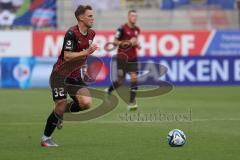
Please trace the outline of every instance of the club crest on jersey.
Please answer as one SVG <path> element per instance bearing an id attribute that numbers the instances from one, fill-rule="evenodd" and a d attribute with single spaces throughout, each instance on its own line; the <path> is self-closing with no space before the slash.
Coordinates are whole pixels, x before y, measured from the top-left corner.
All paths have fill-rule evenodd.
<path id="1" fill-rule="evenodd" d="M 135 31 L 135 36 L 139 35 L 138 34 L 138 31 Z"/>
<path id="2" fill-rule="evenodd" d="M 89 40 L 89 45 L 91 45 L 93 41 L 91 40 Z"/>

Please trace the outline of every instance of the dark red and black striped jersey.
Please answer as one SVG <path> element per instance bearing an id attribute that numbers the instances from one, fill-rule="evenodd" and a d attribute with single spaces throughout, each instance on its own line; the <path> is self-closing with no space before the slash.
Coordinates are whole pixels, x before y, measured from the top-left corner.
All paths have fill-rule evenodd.
<path id="1" fill-rule="evenodd" d="M 138 38 L 138 37 L 140 33 L 140 28 L 136 26 L 132 28 L 127 25 L 129 24 L 125 24 L 123 25 L 117 29 L 117 31 L 115 35 L 115 38 L 118 40 L 122 41 L 126 40 L 130 40 L 132 38 Z M 130 46 L 130 48 L 126 49 L 127 48 L 121 49 L 121 47 L 118 48 L 118 53 L 122 53 L 127 54 L 128 58 L 128 59 L 132 60 L 130 59 L 136 59 L 137 57 L 137 47 L 134 47 Z"/>
<path id="2" fill-rule="evenodd" d="M 65 35 L 63 45 L 60 56 L 59 56 L 57 61 L 54 66 L 53 71 L 58 71 L 59 68 L 65 63 L 64 56 L 64 51 L 76 52 L 80 52 L 88 48 L 92 43 L 95 36 L 95 31 L 89 28 L 86 35 L 83 35 L 79 30 L 78 25 L 75 25 L 68 30 Z M 75 78 L 80 76 L 80 69 L 82 65 L 86 62 L 87 56 L 83 58 L 79 64 L 80 65 L 73 70 L 69 71 L 68 77 L 70 77 Z"/>

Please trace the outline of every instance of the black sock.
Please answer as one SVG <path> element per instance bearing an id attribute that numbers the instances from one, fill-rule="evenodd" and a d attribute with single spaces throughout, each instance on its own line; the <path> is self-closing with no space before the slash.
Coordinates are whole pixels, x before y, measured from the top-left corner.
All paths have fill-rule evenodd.
<path id="1" fill-rule="evenodd" d="M 77 112 L 81 111 L 81 109 L 79 105 L 74 101 L 71 102 L 67 104 L 65 112 Z"/>
<path id="2" fill-rule="evenodd" d="M 110 87 L 109 86 L 108 93 L 110 93 L 115 89 L 116 89 L 121 85 L 117 82 L 119 81 L 115 81 L 115 83 L 114 81 Z"/>
<path id="3" fill-rule="evenodd" d="M 62 117 L 58 115 L 53 111 L 49 116 L 47 120 L 47 122 L 45 127 L 44 134 L 45 136 L 50 137 L 54 131 L 56 127 L 56 125 L 58 121 L 59 117 L 60 118 Z"/>
<path id="4" fill-rule="evenodd" d="M 137 92 L 138 89 L 137 82 L 131 82 L 130 91 L 130 101 L 128 102 L 133 103 L 135 103 L 135 99 Z"/>

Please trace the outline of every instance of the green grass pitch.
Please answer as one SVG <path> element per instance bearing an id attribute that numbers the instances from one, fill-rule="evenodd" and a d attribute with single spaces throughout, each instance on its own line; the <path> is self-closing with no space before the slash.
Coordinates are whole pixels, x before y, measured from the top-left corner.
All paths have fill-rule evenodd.
<path id="1" fill-rule="evenodd" d="M 113 111 L 99 118 L 85 122 L 65 122 L 62 130 L 56 130 L 53 136 L 55 141 L 60 145 L 58 148 L 40 148 L 40 142 L 46 118 L 51 111 L 53 107 L 50 91 L 46 89 L 16 90 L 10 89 L 11 90 L 0 89 L 0 160 L 72 160 L 76 159 L 87 160 L 188 160 L 220 160 L 239 159 L 240 147 L 239 148 L 240 126 L 240 87 L 176 87 L 170 93 L 154 98 L 138 99 L 139 111 L 130 113 L 126 112 L 126 104 L 121 100 L 119 104 Z M 187 142 L 184 147 L 173 148 L 169 147 L 166 141 L 167 132 L 175 128 L 183 129 L 187 137 Z M 137 120 L 136 116 L 138 112 L 143 116 L 151 113 L 161 112 L 167 117 L 151 121 Z M 170 115 L 185 115 L 185 119 L 166 119 Z M 99 101 L 94 99 L 94 107 Z"/>

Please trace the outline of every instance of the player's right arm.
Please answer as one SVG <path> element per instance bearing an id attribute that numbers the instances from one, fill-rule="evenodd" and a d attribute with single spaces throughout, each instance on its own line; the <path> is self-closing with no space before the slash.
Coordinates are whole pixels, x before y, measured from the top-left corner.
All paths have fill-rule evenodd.
<path id="1" fill-rule="evenodd" d="M 93 53 L 94 51 L 98 49 L 97 45 L 96 44 L 92 44 L 89 48 L 80 52 L 77 52 L 75 51 L 76 49 L 78 41 L 77 43 L 74 33 L 72 31 L 68 31 L 65 36 L 64 41 L 63 49 L 64 51 L 64 59 L 65 61 L 69 61 L 76 58 L 85 58 L 85 56 L 86 56 Z"/>
<path id="2" fill-rule="evenodd" d="M 119 39 L 121 39 L 123 35 L 123 28 L 121 27 L 119 27 L 116 32 L 114 39 L 114 43 L 113 41 L 114 45 L 118 46 L 123 42 Z"/>

